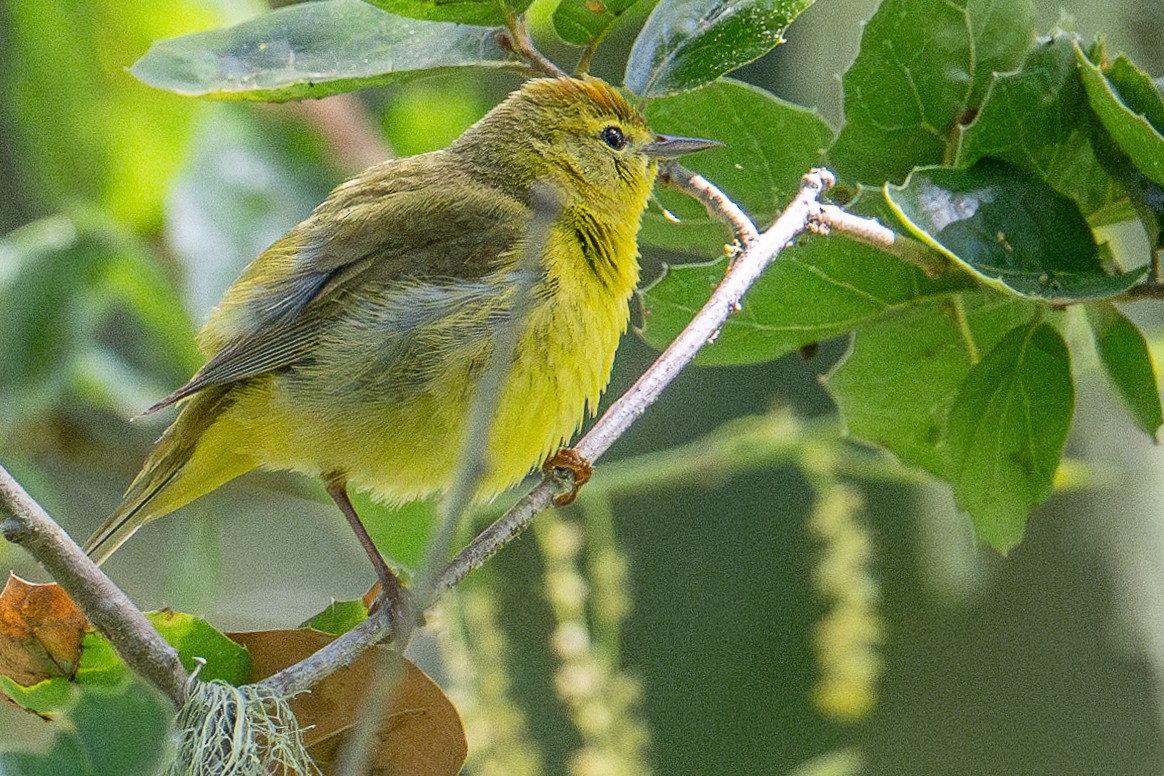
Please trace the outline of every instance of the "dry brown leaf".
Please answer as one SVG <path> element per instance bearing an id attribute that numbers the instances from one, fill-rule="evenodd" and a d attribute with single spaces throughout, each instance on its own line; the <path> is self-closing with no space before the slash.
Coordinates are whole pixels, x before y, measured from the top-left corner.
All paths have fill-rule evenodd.
<path id="1" fill-rule="evenodd" d="M 378 734 L 379 745 L 373 760 L 371 773 L 377 776 L 457 776 L 467 755 L 467 746 L 462 725 L 455 708 L 439 687 L 412 662 L 397 656 L 402 668 L 400 681 Z M 368 649 L 351 665 L 333 674 L 308 692 L 295 697 L 290 702 L 301 727 L 315 726 L 304 732 L 304 744 L 326 776 L 331 773 L 333 763 L 358 715 L 364 693 L 379 657 Z M 252 656 L 252 681 L 258 681 L 310 655 L 334 639 L 331 635 L 308 629 L 227 634 L 230 638 L 246 646 Z"/>
<path id="2" fill-rule="evenodd" d="M 58 585 L 30 583 L 11 573 L 0 596 L 0 672 L 22 686 L 30 686 L 52 677 L 72 677 L 80 658 L 81 644 L 87 621 L 75 604 Z"/>

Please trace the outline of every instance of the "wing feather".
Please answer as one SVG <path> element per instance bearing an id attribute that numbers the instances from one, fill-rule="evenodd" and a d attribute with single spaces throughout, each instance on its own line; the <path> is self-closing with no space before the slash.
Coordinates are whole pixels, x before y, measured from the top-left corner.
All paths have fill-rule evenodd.
<path id="1" fill-rule="evenodd" d="M 227 384 L 283 368 L 309 357 L 317 346 L 323 329 L 344 312 L 342 296 L 373 287 L 380 294 L 393 286 L 478 278 L 511 259 L 530 217 L 530 207 L 451 166 L 442 152 L 388 162 L 339 187 L 305 220 L 260 255 L 227 292 L 198 338 L 208 360 L 189 382 L 146 411 L 151 412 L 169 406 L 208 387 Z"/>

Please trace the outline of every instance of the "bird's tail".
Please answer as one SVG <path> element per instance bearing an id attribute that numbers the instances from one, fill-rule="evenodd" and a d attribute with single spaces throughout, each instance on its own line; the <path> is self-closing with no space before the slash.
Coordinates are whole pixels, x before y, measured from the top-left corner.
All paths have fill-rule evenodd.
<path id="1" fill-rule="evenodd" d="M 139 473 L 128 489 L 121 504 L 89 538 L 82 548 L 97 564 L 101 564 L 144 524 L 169 513 L 252 468 L 254 464 L 233 449 L 236 438 L 228 428 L 215 427 L 217 422 L 234 401 L 228 386 L 210 386 L 186 401 L 177 417 L 156 444 Z"/>

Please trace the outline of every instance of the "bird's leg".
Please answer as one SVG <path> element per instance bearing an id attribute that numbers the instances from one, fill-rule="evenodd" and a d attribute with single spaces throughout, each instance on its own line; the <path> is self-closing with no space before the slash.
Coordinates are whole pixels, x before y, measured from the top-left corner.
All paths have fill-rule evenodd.
<path id="1" fill-rule="evenodd" d="M 566 470 L 573 473 L 573 482 L 571 490 L 560 494 L 553 499 L 554 506 L 565 506 L 573 503 L 581 487 L 591 478 L 593 471 L 590 461 L 572 448 L 561 448 L 543 464 L 543 472 L 554 473 L 558 470 Z"/>
<path id="2" fill-rule="evenodd" d="M 349 498 L 346 487 L 347 480 L 342 474 L 334 473 L 323 477 L 327 491 L 346 518 L 356 535 L 361 545 L 371 561 L 382 586 L 381 598 L 389 604 L 395 616 L 399 616 L 402 627 L 409 614 L 410 604 L 408 592 L 392 569 L 388 565 L 368 534 Z"/>

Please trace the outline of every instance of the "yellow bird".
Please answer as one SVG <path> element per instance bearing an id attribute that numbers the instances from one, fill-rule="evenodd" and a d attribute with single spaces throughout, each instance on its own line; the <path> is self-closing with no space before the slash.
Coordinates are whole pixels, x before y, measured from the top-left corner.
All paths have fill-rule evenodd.
<path id="1" fill-rule="evenodd" d="M 502 326 L 522 325 L 488 435 L 476 499 L 487 500 L 522 478 L 567 440 L 594 408 L 608 381 L 617 344 L 628 323 L 628 299 L 639 278 L 636 238 L 656 173 L 656 160 L 718 145 L 711 141 L 656 135 L 616 90 L 598 79 L 561 77 L 528 81 L 445 149 L 377 164 L 336 189 L 304 220 L 258 256 L 226 292 L 197 339 L 208 361 L 189 381 L 150 410 L 180 404 L 178 415 L 157 443 L 117 509 L 89 539 L 84 550 L 101 563 L 144 524 L 165 515 L 252 469 L 289 470 L 320 478 L 355 530 L 387 590 L 397 584 L 364 530 L 346 494 L 349 484 L 391 503 L 434 495 L 449 488 L 466 433 L 466 412 Z M 533 187 L 548 184 L 562 201 L 537 252 L 537 267 L 518 264 L 534 218 Z M 523 322 L 510 322 L 515 287 L 530 289 Z"/>

